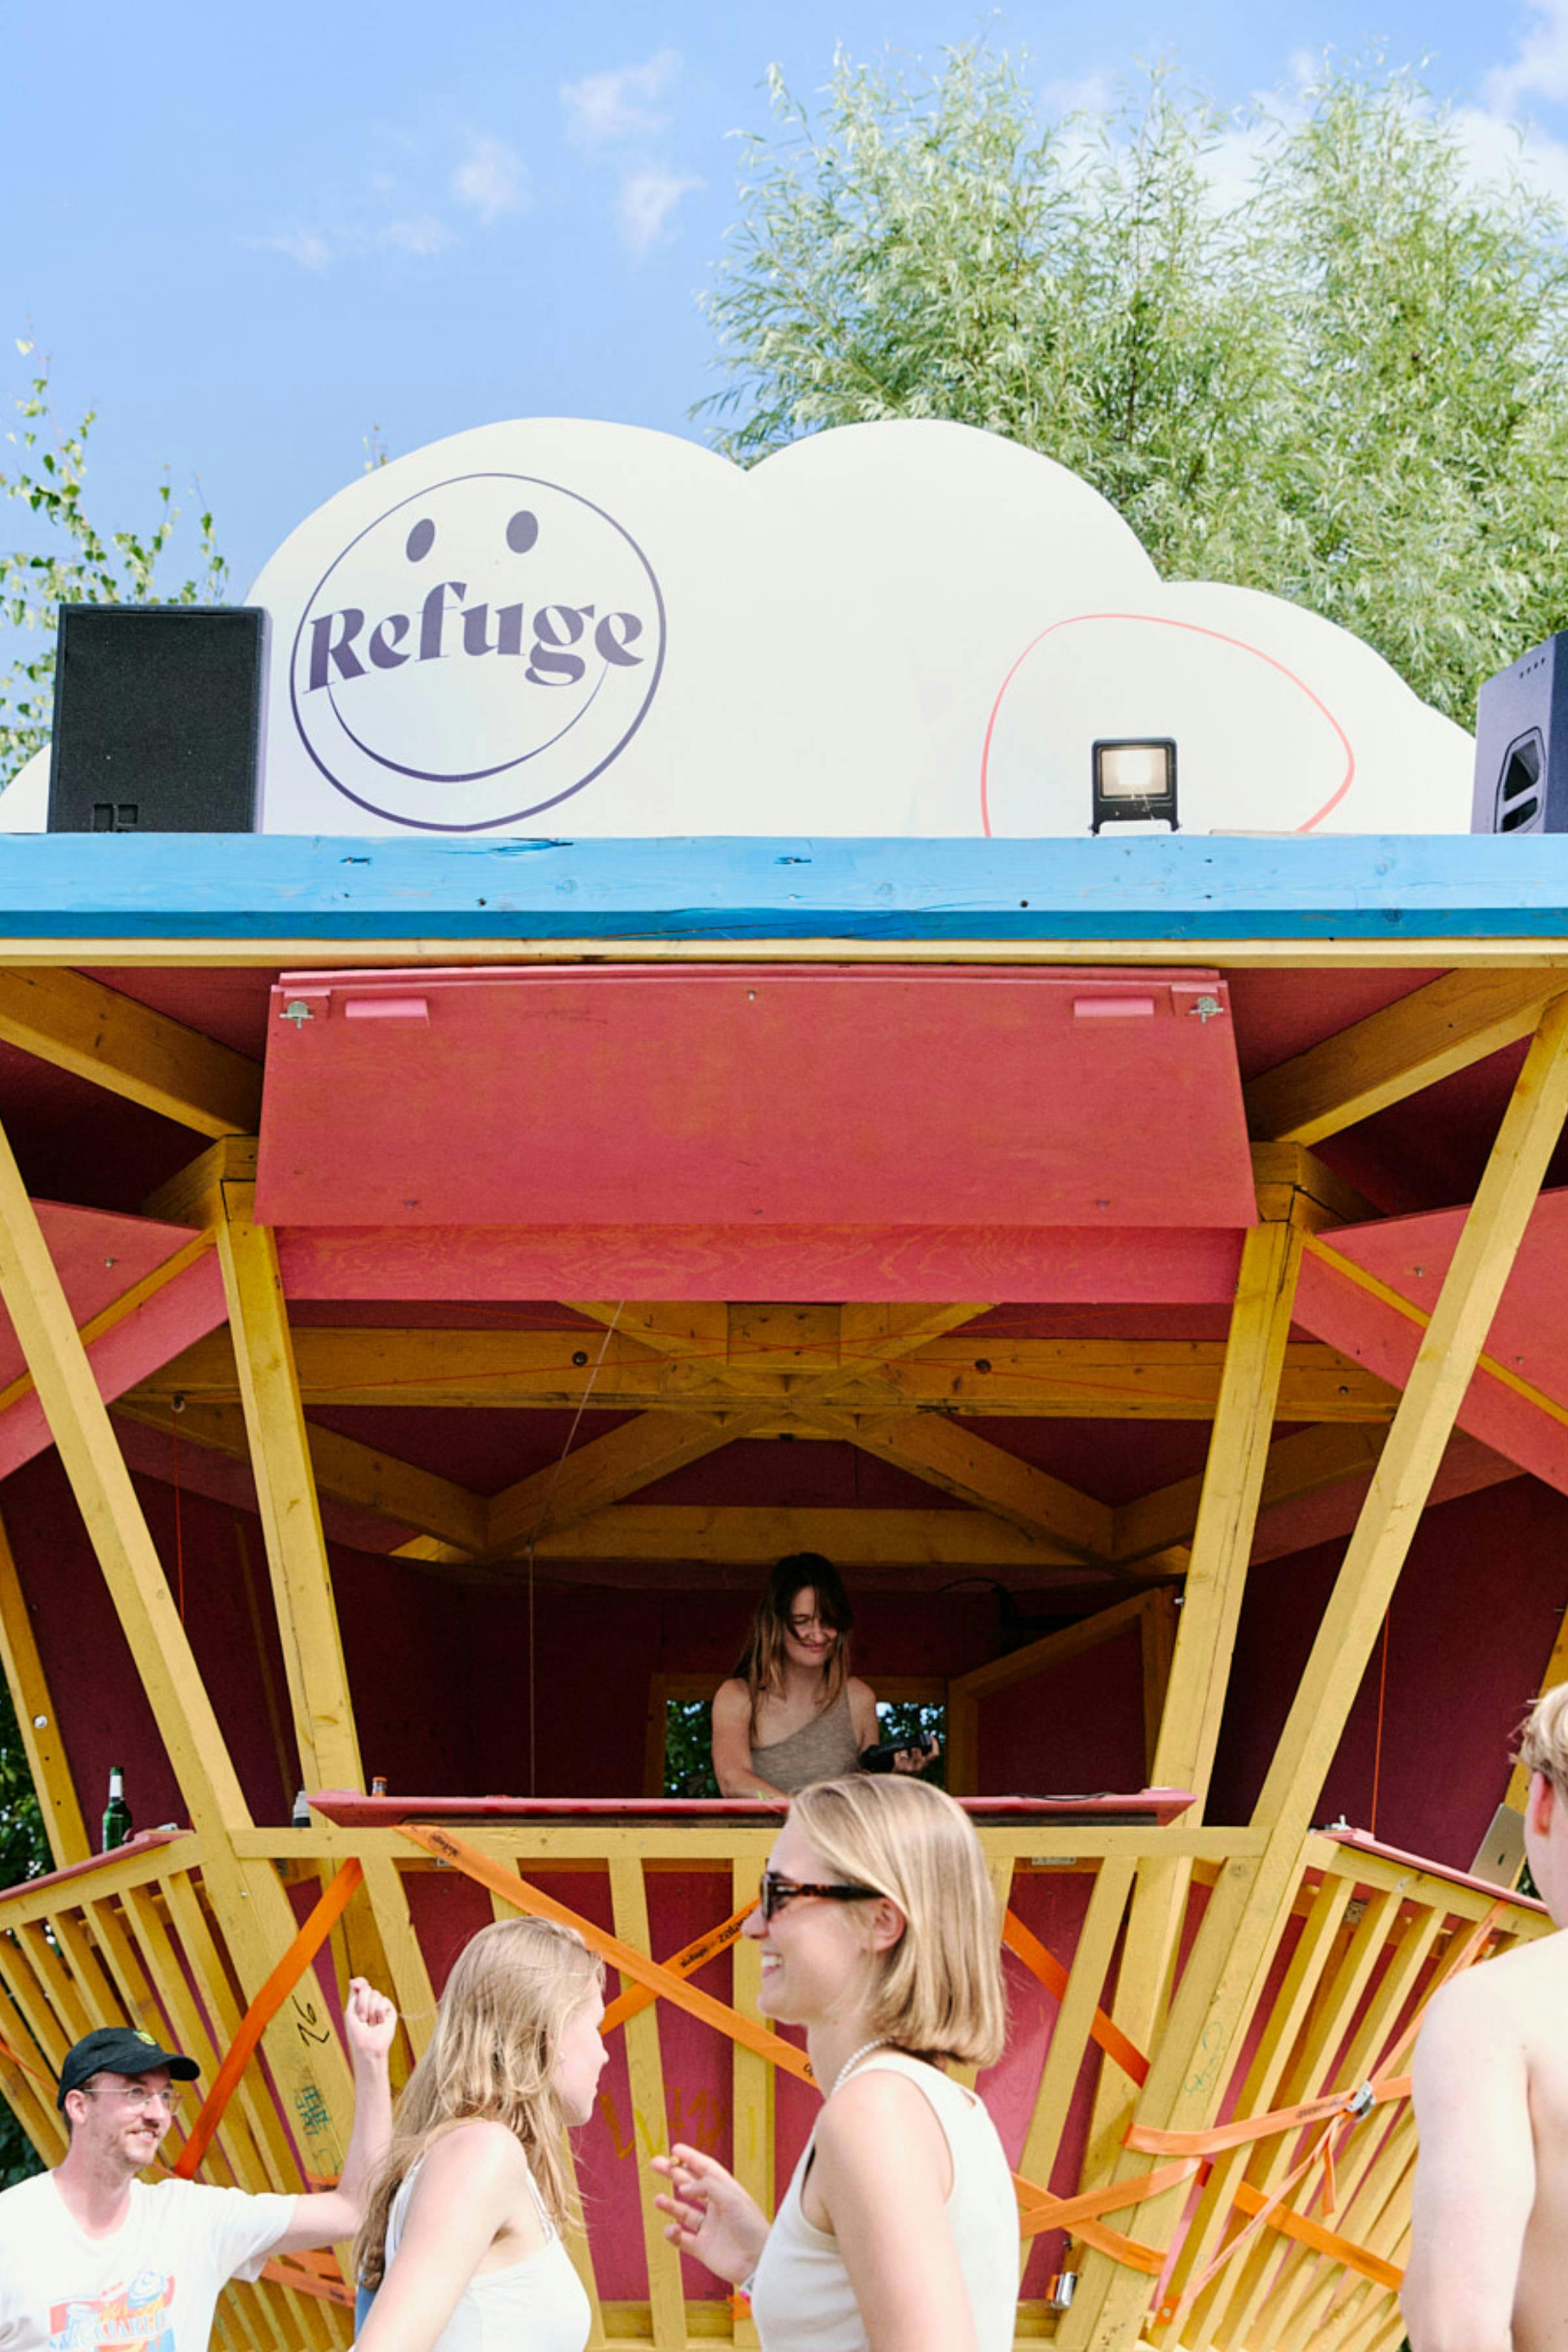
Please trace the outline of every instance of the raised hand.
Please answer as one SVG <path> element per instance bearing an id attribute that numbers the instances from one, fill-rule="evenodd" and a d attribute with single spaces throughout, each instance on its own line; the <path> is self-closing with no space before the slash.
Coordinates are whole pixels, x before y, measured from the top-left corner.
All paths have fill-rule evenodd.
<path id="1" fill-rule="evenodd" d="M 362 1978 L 352 1979 L 343 2013 L 345 2032 L 353 2059 L 356 2064 L 363 2059 L 385 2063 L 389 2056 L 398 2022 L 397 2012 L 392 2002 Z"/>
<path id="2" fill-rule="evenodd" d="M 667 2239 L 731 2284 L 739 2284 L 753 2272 L 768 2236 L 769 2224 L 753 2199 L 716 2159 L 687 2145 L 676 2144 L 669 2156 L 654 2156 L 652 2165 L 669 2183 L 672 2193 L 656 2196 L 655 2205 L 670 2218 L 663 2231 Z"/>

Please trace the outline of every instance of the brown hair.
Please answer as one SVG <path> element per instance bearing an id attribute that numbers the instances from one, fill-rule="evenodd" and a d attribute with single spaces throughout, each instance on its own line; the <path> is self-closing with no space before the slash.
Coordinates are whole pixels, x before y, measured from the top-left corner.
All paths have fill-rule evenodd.
<path id="1" fill-rule="evenodd" d="M 574 1929 L 545 1920 L 520 1917 L 483 1927 L 466 1944 L 452 1969 L 437 2008 L 432 2038 L 399 2099 L 390 2147 L 374 2179 L 353 2256 L 359 2283 L 374 2287 L 384 2274 L 386 2231 L 394 2201 L 411 2168 L 435 2141 L 460 2123 L 476 2119 L 499 2119 L 522 2145 L 545 2210 L 558 2228 L 571 2220 L 569 2185 L 561 2144 L 565 2125 L 553 2082 L 563 2027 L 603 1980 L 603 1965 Z"/>
<path id="2" fill-rule="evenodd" d="M 791 1822 L 843 1880 L 873 1889 L 897 1905 L 906 1922 L 903 1935 L 878 1961 L 879 1974 L 866 2023 L 889 2043 L 921 2058 L 985 2066 L 999 2058 L 1005 2040 L 1006 2016 L 995 1898 L 978 1839 L 965 1813 L 944 1791 L 912 1777 L 855 1777 L 813 1784 L 792 1799 Z"/>
<path id="3" fill-rule="evenodd" d="M 837 1702 L 849 1678 L 849 1638 L 854 1623 L 853 1611 L 838 1571 L 826 1558 L 810 1551 L 785 1556 L 777 1561 L 755 1611 L 747 1641 L 735 1670 L 736 1678 L 746 1681 L 750 1697 L 750 1738 L 755 1742 L 758 1709 L 763 1695 L 781 1696 L 784 1688 L 784 1645 L 791 1603 L 802 1590 L 814 1590 L 819 1619 L 837 1635 L 825 1660 L 819 1713 Z"/>
<path id="4" fill-rule="evenodd" d="M 1542 1772 L 1563 1796 L 1568 1798 L 1568 1682 L 1556 1685 L 1543 1693 L 1530 1709 L 1521 1727 L 1518 1759 L 1527 1770 Z"/>

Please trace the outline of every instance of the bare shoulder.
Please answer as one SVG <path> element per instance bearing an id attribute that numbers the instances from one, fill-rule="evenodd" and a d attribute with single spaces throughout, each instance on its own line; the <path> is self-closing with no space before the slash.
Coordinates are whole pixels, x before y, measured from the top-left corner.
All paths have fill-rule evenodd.
<path id="1" fill-rule="evenodd" d="M 711 1703 L 714 1717 L 736 1717 L 750 1711 L 750 1695 L 747 1684 L 740 1677 L 730 1677 L 721 1684 Z"/>
<path id="2" fill-rule="evenodd" d="M 1440 1989 L 1433 1998 L 1422 2021 L 1415 2050 L 1415 2070 L 1418 2093 L 1437 2069 L 1452 2064 L 1473 2066 L 1485 2059 L 1498 2063 L 1548 2049 L 1560 2053 L 1568 2043 L 1568 1935 L 1558 1934 L 1521 1945 L 1496 1958 L 1468 1969 Z"/>
<path id="3" fill-rule="evenodd" d="M 909 2076 L 891 2068 L 873 2066 L 859 2071 L 825 2106 L 815 2131 L 819 2148 L 852 2155 L 864 2149 L 884 2163 L 889 2146 L 906 2147 L 929 2133 L 931 2146 L 946 2148 L 946 2137 L 929 2100 Z"/>
<path id="4" fill-rule="evenodd" d="M 852 1675 L 847 1678 L 847 1688 L 851 1698 L 875 1705 L 875 1694 L 872 1686 L 861 1677 Z"/>
<path id="5" fill-rule="evenodd" d="M 450 2182 L 461 2183 L 467 2189 L 506 2184 L 527 2176 L 526 2153 L 511 2130 L 498 2119 L 475 2119 L 458 2124 L 437 2138 L 426 2150 L 421 2168 L 420 2187 L 426 2182 L 444 2188 Z"/>

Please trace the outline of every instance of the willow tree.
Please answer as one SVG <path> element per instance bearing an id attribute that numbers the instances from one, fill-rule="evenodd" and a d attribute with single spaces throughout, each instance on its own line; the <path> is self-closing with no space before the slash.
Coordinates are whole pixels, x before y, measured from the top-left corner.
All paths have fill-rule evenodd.
<path id="1" fill-rule="evenodd" d="M 1458 125 L 1405 73 L 1330 68 L 1288 104 L 1243 126 L 1161 74 L 1101 118 L 1047 118 L 1007 56 L 973 44 L 918 81 L 838 58 L 820 109 L 800 105 L 773 75 L 773 128 L 748 141 L 736 221 L 707 303 L 728 384 L 700 405 L 718 446 L 744 463 L 828 425 L 896 417 L 944 417 L 1005 434 L 1074 468 L 1118 506 L 1167 576 L 1226 580 L 1289 596 L 1357 631 L 1441 709 L 1468 719 L 1479 680 L 1568 619 L 1561 523 L 1568 470 L 1568 294 L 1562 215 L 1524 177 L 1478 185 Z"/>
<path id="2" fill-rule="evenodd" d="M 167 476 L 154 488 L 149 524 L 110 528 L 87 495 L 88 443 L 96 417 L 90 410 L 73 427 L 60 425 L 52 404 L 47 364 L 29 339 L 18 339 L 16 347 L 31 372 L 25 389 L 14 403 L 18 421 L 5 436 L 15 455 L 0 470 L 0 498 L 21 509 L 19 544 L 0 546 L 0 788 L 48 739 L 52 720 L 57 611 L 60 603 L 217 603 L 224 597 L 227 569 L 216 551 L 212 514 L 203 511 L 197 522 L 199 572 L 168 589 L 162 581 L 179 517 Z"/>

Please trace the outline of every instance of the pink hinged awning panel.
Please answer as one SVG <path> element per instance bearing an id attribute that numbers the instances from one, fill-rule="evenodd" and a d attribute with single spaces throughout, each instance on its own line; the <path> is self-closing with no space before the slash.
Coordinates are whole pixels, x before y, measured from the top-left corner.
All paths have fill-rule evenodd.
<path id="1" fill-rule="evenodd" d="M 658 966 L 288 975 L 273 992 L 257 1191 L 258 1214 L 275 1225 L 639 1227 L 1243 1227 L 1256 1221 L 1253 1182 L 1226 983 L 1205 972 Z"/>
<path id="2" fill-rule="evenodd" d="M 1486 1352 L 1505 1377 L 1482 1366 L 1471 1382 L 1458 1417 L 1461 1427 L 1526 1470 L 1568 1493 L 1568 1189 L 1542 1193 L 1533 1211 L 1486 1342 Z M 1415 1360 L 1423 1328 L 1310 1247 L 1304 1257 L 1294 1317 L 1300 1326 L 1403 1389 Z M 1334 1230 L 1321 1237 L 1325 1248 L 1363 1270 L 1426 1317 L 1434 1309 L 1467 1214 L 1457 1208 Z"/>
<path id="3" fill-rule="evenodd" d="M 339 1227 L 300 1225 L 279 1231 L 279 1250 L 285 1289 L 291 1299 L 483 1302 L 592 1297 L 814 1302 L 864 1297 L 898 1304 L 973 1297 L 1024 1303 L 1229 1307 L 1235 1293 L 1242 1241 L 1237 1230 L 1150 1228 L 1098 1232 L 1071 1228 L 753 1226 L 744 1227 Z"/>
<path id="4" fill-rule="evenodd" d="M 41 1201 L 36 1204 L 41 1227 L 79 1330 L 124 1297 L 195 1238 L 192 1229 L 133 1216 Z M 224 1321 L 226 1310 L 216 1252 L 208 1249 L 130 1308 L 89 1345 L 89 1360 L 101 1395 L 112 1400 Z M 51 1435 L 36 1391 L 29 1387 L 0 1411 L 0 1477 L 50 1445 Z M 0 1308 L 0 1390 L 11 1387 L 27 1370 L 20 1342 L 9 1318 Z"/>

